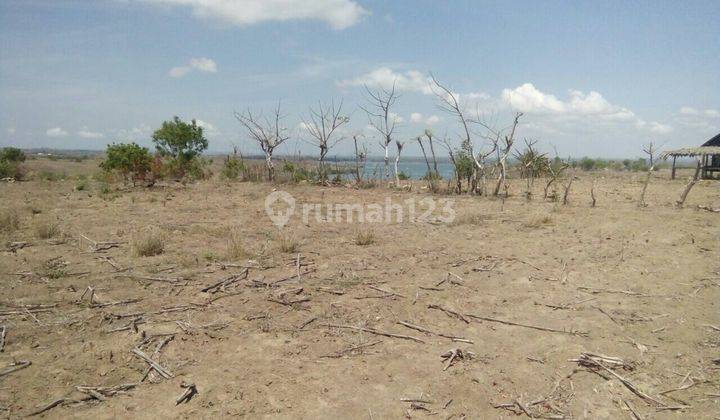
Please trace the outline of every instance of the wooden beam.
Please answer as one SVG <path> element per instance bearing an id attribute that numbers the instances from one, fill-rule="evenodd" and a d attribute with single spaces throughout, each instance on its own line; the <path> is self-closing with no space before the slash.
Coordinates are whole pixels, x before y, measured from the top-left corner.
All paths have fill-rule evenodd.
<path id="1" fill-rule="evenodd" d="M 672 170 L 671 175 L 671 179 L 674 180 L 676 176 L 676 162 L 677 156 L 673 156 Z"/>

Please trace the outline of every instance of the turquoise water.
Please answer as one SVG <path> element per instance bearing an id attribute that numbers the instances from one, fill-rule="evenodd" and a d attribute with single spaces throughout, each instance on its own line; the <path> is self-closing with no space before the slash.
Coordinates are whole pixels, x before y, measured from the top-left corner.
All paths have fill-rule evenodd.
<path id="1" fill-rule="evenodd" d="M 398 166 L 400 171 L 407 175 L 412 179 L 419 179 L 426 175 L 428 170 L 425 162 L 412 161 L 404 162 L 401 160 Z M 366 162 L 364 177 L 367 178 L 384 178 L 384 162 L 371 161 L 373 162 Z M 443 179 L 448 179 L 452 177 L 455 170 L 450 162 L 438 162 L 438 170 Z M 390 162 L 390 177 L 394 179 L 394 162 Z"/>

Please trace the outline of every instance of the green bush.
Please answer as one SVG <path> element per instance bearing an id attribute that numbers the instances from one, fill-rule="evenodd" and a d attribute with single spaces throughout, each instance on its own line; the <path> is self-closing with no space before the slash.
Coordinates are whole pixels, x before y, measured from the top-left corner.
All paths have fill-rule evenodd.
<path id="1" fill-rule="evenodd" d="M 401 170 L 398 174 L 398 179 L 403 180 L 409 180 L 410 178 L 409 176 L 402 171 Z"/>
<path id="2" fill-rule="evenodd" d="M 246 170 L 244 163 L 238 157 L 236 152 L 226 157 L 222 168 L 220 174 L 223 179 L 231 180 L 235 180 L 239 179 L 242 174 Z"/>
<path id="3" fill-rule="evenodd" d="M 13 162 L 23 162 L 26 160 L 26 156 L 23 151 L 17 148 L 11 147 L 4 147 L 0 152 L 0 161 Z"/>
<path id="4" fill-rule="evenodd" d="M 169 167 L 172 171 L 171 175 L 182 178 L 191 171 L 195 177 L 199 174 L 197 169 L 202 169 L 202 164 L 200 167 L 196 165 L 196 160 L 208 146 L 208 141 L 204 137 L 202 127 L 198 126 L 196 120 L 192 120 L 191 123 L 184 123 L 179 117 L 175 116 L 172 121 L 164 121 L 160 129 L 156 130 L 152 136 L 157 151 L 161 156 L 170 158 L 171 164 Z"/>
<path id="5" fill-rule="evenodd" d="M 21 163 L 26 160 L 26 156 L 22 150 L 12 147 L 4 147 L 0 152 L 0 178 L 12 178 L 16 180 L 21 180 L 25 177 L 25 172 Z"/>
<path id="6" fill-rule="evenodd" d="M 106 152 L 106 159 L 100 163 L 100 167 L 107 172 L 114 172 L 122 176 L 125 181 L 131 180 L 134 185 L 137 180 L 145 180 L 151 168 L 152 158 L 147 148 L 142 147 L 134 143 L 121 143 L 108 145 Z"/>

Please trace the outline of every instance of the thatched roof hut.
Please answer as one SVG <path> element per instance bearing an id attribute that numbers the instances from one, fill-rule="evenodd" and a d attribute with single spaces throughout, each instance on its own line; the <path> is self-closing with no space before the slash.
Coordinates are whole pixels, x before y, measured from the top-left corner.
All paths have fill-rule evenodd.
<path id="1" fill-rule="evenodd" d="M 671 178 L 675 179 L 676 159 L 679 157 L 699 157 L 701 168 L 702 179 L 714 179 L 714 172 L 720 173 L 720 133 L 698 147 L 684 148 L 676 150 L 668 151 L 662 153 L 661 158 L 666 159 L 669 157 L 673 157 L 672 173 Z"/>

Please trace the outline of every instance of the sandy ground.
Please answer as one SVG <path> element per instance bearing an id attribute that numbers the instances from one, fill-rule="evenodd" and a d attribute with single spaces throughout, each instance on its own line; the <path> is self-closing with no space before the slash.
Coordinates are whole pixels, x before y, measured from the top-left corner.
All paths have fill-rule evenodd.
<path id="1" fill-rule="evenodd" d="M 647 207 L 636 206 L 643 174 L 579 173 L 566 207 L 543 199 L 524 200 L 517 180 L 507 201 L 451 195 L 457 215 L 454 223 L 328 223 L 294 217 L 280 233 L 265 214 L 264 199 L 274 188 L 266 184 L 206 182 L 185 186 L 177 184 L 102 195 L 93 184 L 89 190 L 74 191 L 75 181 L 0 183 L 0 210 L 15 209 L 21 217 L 18 231 L 3 234 L 3 241 L 28 242 L 25 248 L 0 253 L 0 323 L 7 330 L 0 360 L 0 417 L 17 418 L 59 402 L 39 415 L 54 418 L 170 417 L 327 418 L 512 418 L 516 417 L 581 418 L 714 418 L 720 417 L 720 258 L 720 214 L 697 209 L 697 205 L 720 207 L 720 181 L 698 182 L 682 210 L 673 206 L 685 183 L 684 174 L 670 182 L 665 172 L 656 174 L 647 191 Z M 383 203 L 430 197 L 417 186 L 413 191 L 280 185 L 301 203 Z M 137 257 L 132 244 L 152 231 L 164 237 L 164 253 L 150 257 Z M 153 371 L 142 381 L 148 364 L 130 351 L 137 347 L 166 370 L 168 380 Z M 189 401 L 176 405 L 183 383 L 194 383 L 198 392 Z M 38 238 L 37 228 L 56 223 L 60 232 L 49 239 Z M 575 361 L 585 352 L 623 359 L 600 359 L 584 364 Z M 247 255 L 228 249 L 231 237 L 239 238 Z M 357 245 L 357 236 L 373 232 L 374 244 Z M 594 179 L 598 206 L 589 207 L 589 189 Z M 4 368 L 28 360 L 31 365 L 3 375 Z M 203 292 L 204 288 L 227 278 L 228 285 Z M 455 349 L 459 355 L 450 363 L 440 356 Z M 91 241 L 117 243 L 92 251 Z M 407 328 L 400 321 L 424 328 L 434 334 Z"/>

